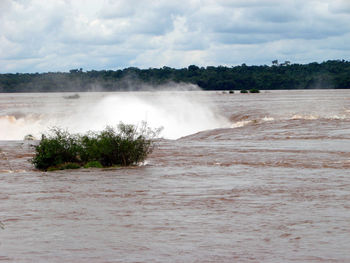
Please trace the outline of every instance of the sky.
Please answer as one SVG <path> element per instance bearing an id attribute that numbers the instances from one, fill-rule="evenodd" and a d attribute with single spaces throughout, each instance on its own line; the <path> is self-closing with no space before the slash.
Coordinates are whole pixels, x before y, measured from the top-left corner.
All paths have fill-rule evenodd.
<path id="1" fill-rule="evenodd" d="M 271 61 L 277 59 L 281 62 L 288 61 L 301 64 L 338 59 L 350 60 L 350 0 L 173 0 L 13 0 L 0 0 L 0 73 L 66 72 L 71 69 L 80 68 L 84 70 L 114 70 L 128 67 L 155 68 L 166 66 L 177 68 L 182 68 L 193 64 L 199 66 L 234 66 L 243 64 L 252 65 L 271 65 Z"/>

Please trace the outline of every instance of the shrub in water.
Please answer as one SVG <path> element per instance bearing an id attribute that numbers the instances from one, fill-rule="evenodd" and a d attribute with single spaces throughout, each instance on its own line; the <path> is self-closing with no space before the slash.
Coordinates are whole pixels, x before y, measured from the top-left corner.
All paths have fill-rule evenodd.
<path id="1" fill-rule="evenodd" d="M 24 139 L 25 140 L 35 140 L 35 137 L 33 135 L 29 134 L 25 136 Z"/>
<path id="2" fill-rule="evenodd" d="M 154 143 L 153 140 L 159 133 L 161 129 L 151 130 L 144 122 L 139 128 L 133 125 L 129 125 L 121 123 L 116 129 L 112 127 L 108 127 L 100 133 L 96 133 L 90 132 L 85 135 L 72 135 L 57 128 L 53 129 L 53 135 L 49 136 L 43 135 L 39 145 L 35 147 L 35 155 L 32 161 L 36 168 L 43 170 L 61 169 L 72 169 L 71 165 L 65 166 L 64 164 L 73 163 L 77 166 L 92 167 L 125 166 L 134 165 L 144 161 L 148 154 L 152 152 Z"/>
<path id="3" fill-rule="evenodd" d="M 57 166 L 51 166 L 47 168 L 47 171 L 66 170 L 64 169 L 78 169 L 82 167 L 77 163 L 64 163 L 62 164 L 61 164 Z"/>
<path id="4" fill-rule="evenodd" d="M 84 168 L 103 168 L 102 164 L 98 161 L 91 161 L 84 165 Z"/>
<path id="5" fill-rule="evenodd" d="M 65 131 L 58 128 L 53 128 L 51 131 L 52 135 L 43 135 L 39 144 L 35 148 L 35 155 L 32 160 L 35 167 L 41 170 L 46 170 L 50 167 L 57 167 L 65 163 L 80 163 L 79 152 L 81 152 L 81 147 L 79 141 L 79 137 L 75 135 L 72 135 Z"/>
<path id="6" fill-rule="evenodd" d="M 261 92 L 257 89 L 250 89 L 249 92 L 252 93 L 259 93 Z"/>
<path id="7" fill-rule="evenodd" d="M 77 163 L 66 163 L 60 166 L 59 167 L 60 170 L 69 169 L 78 169 L 82 167 Z"/>

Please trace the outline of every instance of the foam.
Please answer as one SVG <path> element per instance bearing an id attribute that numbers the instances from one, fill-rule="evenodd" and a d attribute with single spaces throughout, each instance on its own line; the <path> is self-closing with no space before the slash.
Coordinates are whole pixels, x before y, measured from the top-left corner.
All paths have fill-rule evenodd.
<path id="1" fill-rule="evenodd" d="M 33 117 L 33 114 L 23 114 L 18 118 L 13 115 L 0 116 L 0 140 L 22 140 L 26 135 L 30 134 L 39 139 L 41 133 L 47 132 L 49 128 L 55 126 L 63 128 L 75 133 L 83 133 L 89 131 L 98 131 L 103 129 L 108 125 L 114 126 L 121 122 L 138 125 L 145 120 L 150 127 L 155 128 L 164 127 L 161 136 L 168 139 L 174 139 L 204 130 L 227 127 L 230 125 L 229 121 L 218 113 L 215 107 L 208 102 L 203 102 L 197 99 L 195 92 L 148 92 L 144 93 L 130 92 L 116 94 L 107 94 L 95 99 L 91 99 L 91 94 L 86 94 L 89 99 L 80 99 L 75 102 L 77 104 L 67 104 L 67 100 L 57 100 L 61 103 L 55 103 L 55 109 L 48 104 L 43 107 L 42 114 Z"/>

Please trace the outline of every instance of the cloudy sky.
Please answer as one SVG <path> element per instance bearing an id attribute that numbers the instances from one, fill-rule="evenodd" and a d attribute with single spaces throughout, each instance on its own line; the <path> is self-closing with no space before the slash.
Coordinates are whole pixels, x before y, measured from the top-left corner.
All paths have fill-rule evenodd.
<path id="1" fill-rule="evenodd" d="M 133 66 L 144 68 L 168 66 L 178 68 L 194 64 L 199 66 L 218 65 L 236 66 L 244 63 L 251 65 L 270 65 L 272 60 L 277 59 L 281 61 L 289 60 L 294 63 L 320 62 L 331 59 L 350 59 L 350 0 L 151 0 L 0 0 L 0 73 L 66 71 L 75 68 L 83 68 L 84 70 L 117 69 Z"/>

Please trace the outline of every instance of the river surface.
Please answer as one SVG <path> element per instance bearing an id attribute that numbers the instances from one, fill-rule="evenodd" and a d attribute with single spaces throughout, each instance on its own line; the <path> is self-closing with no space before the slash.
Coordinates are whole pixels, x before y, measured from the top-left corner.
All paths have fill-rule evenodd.
<path id="1" fill-rule="evenodd" d="M 225 94 L 217 92 L 107 93 L 82 93 L 78 99 L 69 99 L 63 94 L 0 94 L 0 262 L 277 262 L 350 262 L 350 90 L 302 90 L 298 91 L 269 91 L 258 94 Z M 142 166 L 117 169 L 84 169 L 47 172 L 36 171 L 28 160 L 33 156 L 33 141 L 24 141 L 23 137 L 29 133 L 38 138 L 38 133 L 55 124 L 76 132 L 99 129 L 104 125 L 119 121 L 136 122 L 140 116 L 153 126 L 164 126 L 162 138 L 157 141 L 155 150 Z"/>

